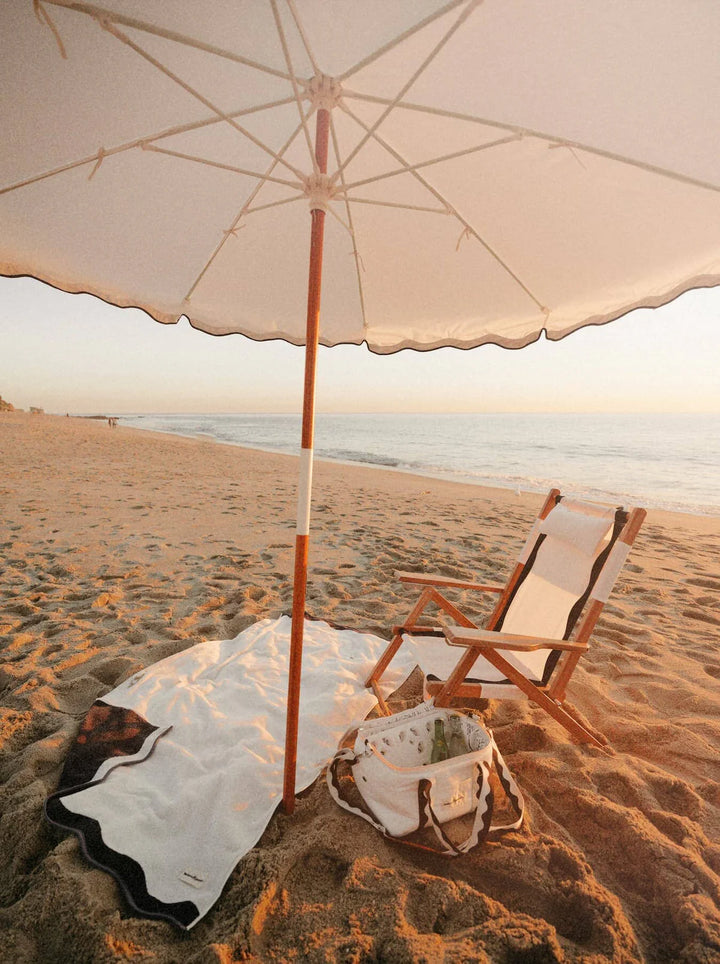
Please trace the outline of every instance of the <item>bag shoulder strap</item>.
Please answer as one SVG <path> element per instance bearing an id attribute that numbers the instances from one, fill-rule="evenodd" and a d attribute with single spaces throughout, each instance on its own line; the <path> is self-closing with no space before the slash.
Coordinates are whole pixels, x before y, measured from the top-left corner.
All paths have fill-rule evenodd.
<path id="1" fill-rule="evenodd" d="M 328 766 L 326 776 L 327 785 L 331 796 L 339 806 L 367 821 L 385 836 L 392 837 L 387 831 L 383 824 L 368 812 L 352 805 L 343 797 L 337 771 L 340 763 L 345 760 L 352 766 L 359 758 L 352 748 L 347 748 L 337 752 Z"/>
<path id="2" fill-rule="evenodd" d="M 523 795 L 510 770 L 507 766 L 499 750 L 491 732 L 490 735 L 494 765 L 502 787 L 513 809 L 517 815 L 517 819 L 509 824 L 497 825 L 492 825 L 489 832 L 505 832 L 518 829 L 523 822 L 525 806 Z"/>

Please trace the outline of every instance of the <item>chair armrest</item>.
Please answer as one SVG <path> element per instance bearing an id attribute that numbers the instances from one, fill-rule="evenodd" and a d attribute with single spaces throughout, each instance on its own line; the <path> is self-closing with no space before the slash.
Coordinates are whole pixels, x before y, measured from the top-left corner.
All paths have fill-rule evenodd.
<path id="1" fill-rule="evenodd" d="M 587 644 L 551 638 L 517 635 L 481 629 L 470 629 L 458 626 L 444 625 L 444 632 L 448 644 L 466 648 L 512 650 L 517 651 L 532 651 L 545 648 L 563 651 L 585 652 L 588 648 Z"/>
<path id="2" fill-rule="evenodd" d="M 444 627 L 439 625 L 409 624 L 400 624 L 392 627 L 393 636 L 401 635 L 405 633 L 419 635 L 444 637 Z"/>
<path id="3" fill-rule="evenodd" d="M 395 576 L 399 581 L 409 583 L 442 587 L 451 587 L 491 592 L 501 594 L 506 587 L 480 583 L 432 574 L 396 571 Z"/>

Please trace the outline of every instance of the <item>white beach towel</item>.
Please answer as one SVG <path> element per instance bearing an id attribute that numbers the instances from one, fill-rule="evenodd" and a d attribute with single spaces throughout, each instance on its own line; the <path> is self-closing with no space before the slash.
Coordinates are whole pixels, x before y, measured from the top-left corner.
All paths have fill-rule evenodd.
<path id="1" fill-rule="evenodd" d="M 282 796 L 290 618 L 260 621 L 232 640 L 205 642 L 160 662 L 124 682 L 92 707 L 71 752 L 58 790 L 46 803 L 46 815 L 54 823 L 77 832 L 89 860 L 116 876 L 132 905 L 143 915 L 165 918 L 188 930 L 210 910 L 237 862 L 258 842 Z M 298 744 L 297 789 L 309 787 L 335 753 L 340 738 L 353 721 L 364 718 L 377 701 L 363 682 L 388 643 L 373 635 L 332 628 L 324 622 L 306 621 Z M 403 661 L 399 655 L 385 681 L 395 689 L 416 665 L 409 656 Z"/>

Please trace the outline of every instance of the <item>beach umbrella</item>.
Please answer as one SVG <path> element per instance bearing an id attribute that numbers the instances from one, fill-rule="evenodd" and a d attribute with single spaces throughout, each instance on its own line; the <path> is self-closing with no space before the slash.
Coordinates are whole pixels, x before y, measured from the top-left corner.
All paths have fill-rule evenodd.
<path id="1" fill-rule="evenodd" d="M 7 0 L 0 11 L 3 152 L 0 157 L 0 273 L 32 276 L 68 292 L 89 292 L 115 305 L 140 307 L 160 323 L 187 317 L 195 328 L 217 335 L 233 333 L 306 345 L 306 358 L 284 792 L 285 807 L 292 810 L 310 509 L 316 345 L 364 344 L 375 353 L 495 344 L 518 349 L 542 336 L 557 340 L 582 326 L 609 322 L 639 306 L 660 306 L 689 288 L 720 283 L 720 146 L 718 135 L 720 6 L 712 2 L 531 0 L 145 0 Z"/>

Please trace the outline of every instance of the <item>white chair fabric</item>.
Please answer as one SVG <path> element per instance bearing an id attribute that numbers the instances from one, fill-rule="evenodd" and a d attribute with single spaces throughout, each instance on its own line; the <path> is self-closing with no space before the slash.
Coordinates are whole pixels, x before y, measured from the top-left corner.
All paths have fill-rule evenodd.
<path id="1" fill-rule="evenodd" d="M 496 629 L 509 634 L 546 637 L 559 640 L 567 638 L 582 608 L 581 604 L 589 595 L 602 570 L 609 546 L 619 527 L 614 528 L 616 510 L 574 500 L 563 499 L 531 531 L 532 544 L 526 544 L 518 560 L 525 563 L 525 570 Z M 438 637 L 405 635 L 405 642 L 414 654 L 427 678 L 447 679 L 457 663 L 461 651 Z M 535 683 L 545 682 L 558 658 L 557 651 L 544 648 L 530 652 L 502 651 L 503 657 Z M 524 694 L 480 655 L 467 680 L 483 682 L 483 695 L 488 698 L 524 698 Z"/>

